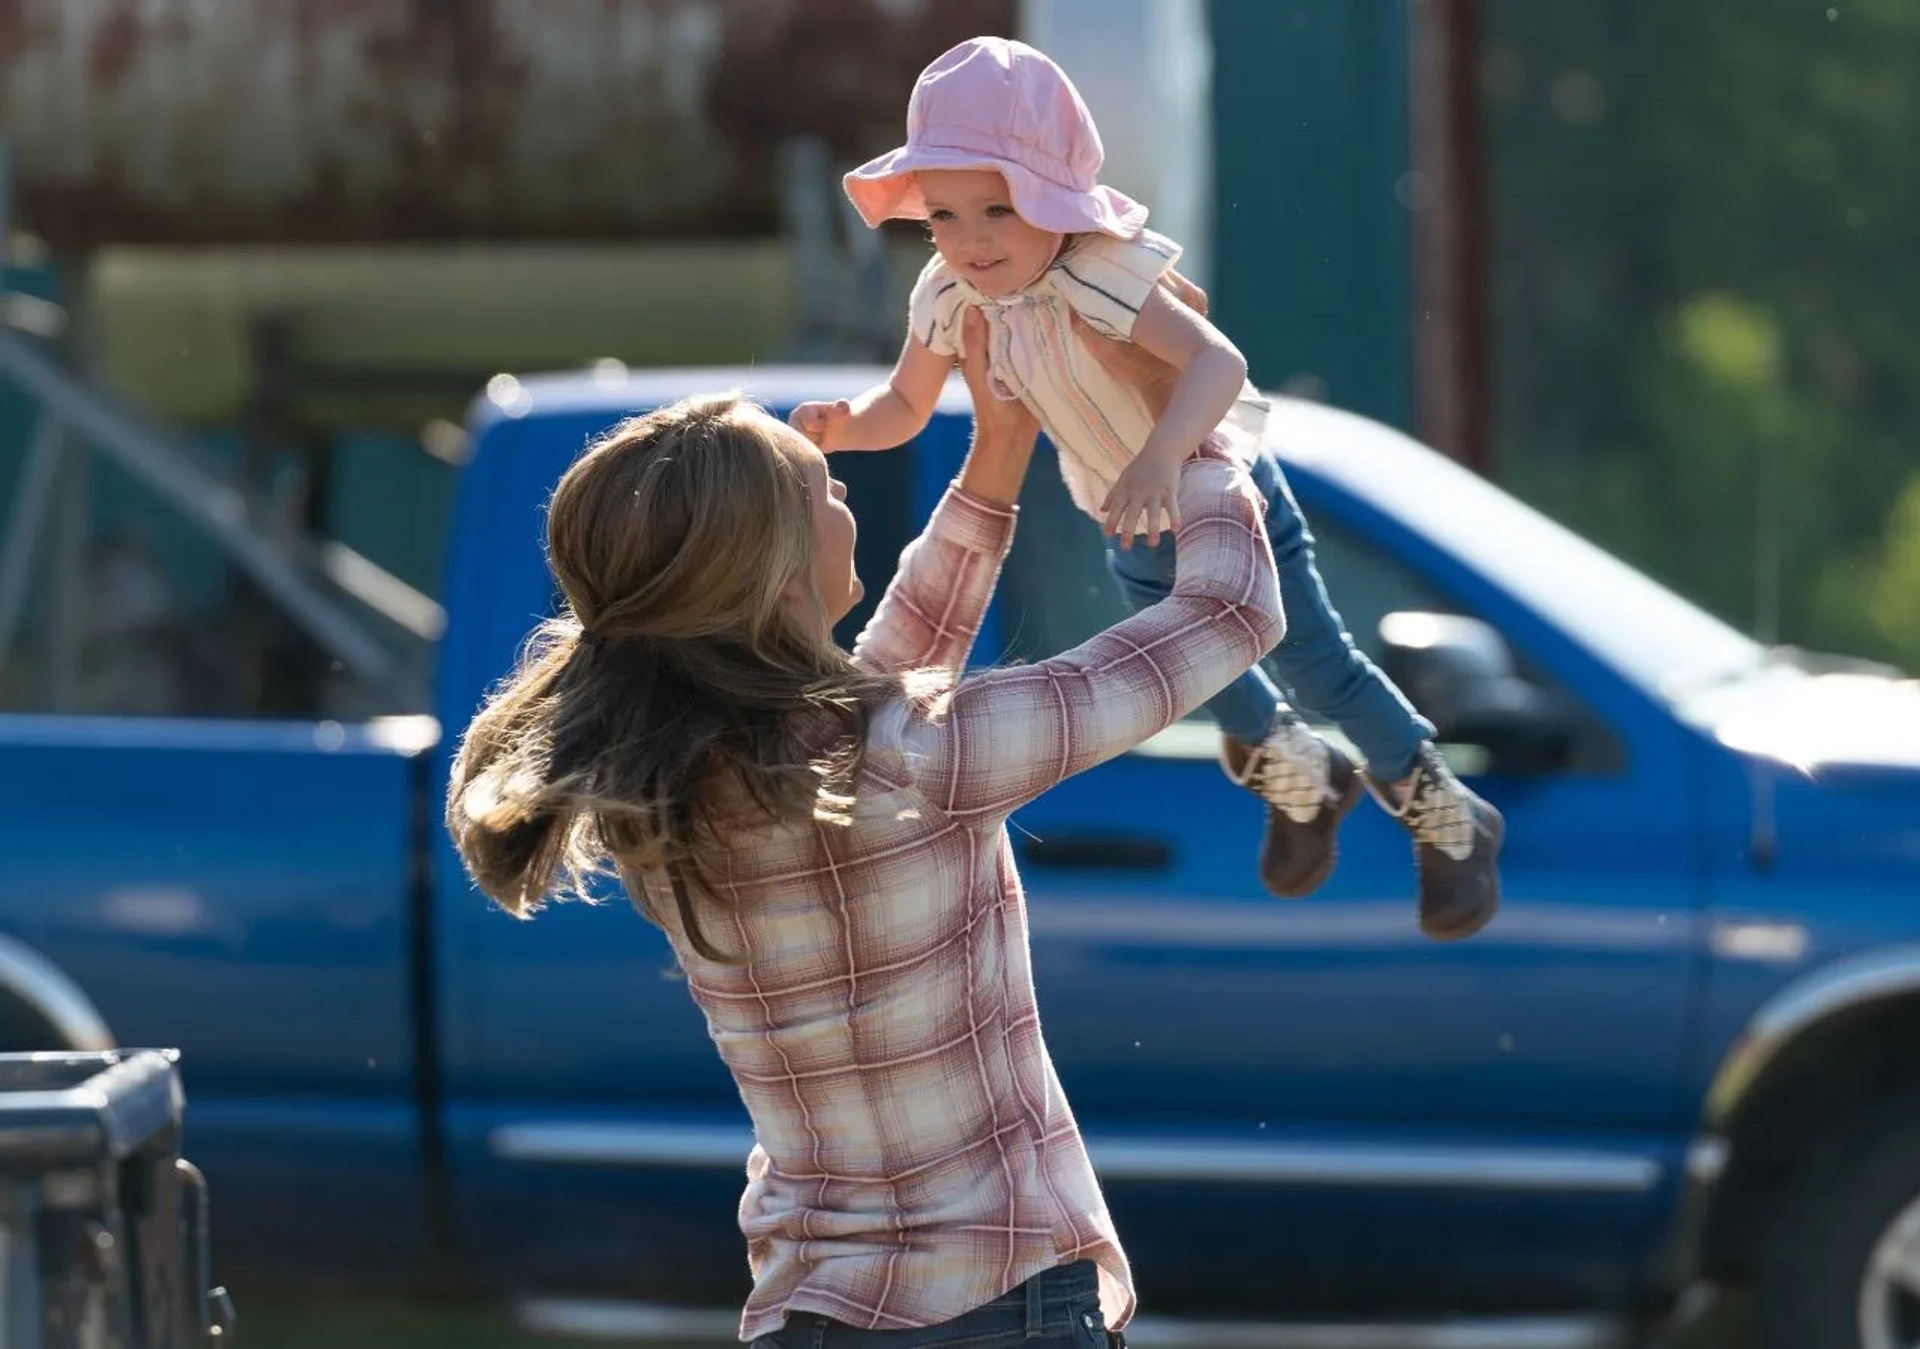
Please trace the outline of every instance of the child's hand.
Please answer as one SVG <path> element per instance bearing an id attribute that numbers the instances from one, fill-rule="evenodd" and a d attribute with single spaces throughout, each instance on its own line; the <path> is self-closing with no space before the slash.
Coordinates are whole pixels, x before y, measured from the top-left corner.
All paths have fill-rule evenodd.
<path id="1" fill-rule="evenodd" d="M 851 412 L 850 401 L 842 399 L 831 402 L 804 402 L 795 407 L 789 417 L 789 424 L 808 438 L 822 453 L 831 453 L 839 447 Z"/>
<path id="2" fill-rule="evenodd" d="M 1158 546 L 1163 512 L 1176 532 L 1180 525 L 1177 502 L 1181 463 L 1155 452 L 1137 455 L 1119 476 L 1102 505 L 1105 516 L 1105 533 L 1118 536 L 1122 548 L 1130 548 L 1143 512 L 1145 531 L 1150 546 Z"/>

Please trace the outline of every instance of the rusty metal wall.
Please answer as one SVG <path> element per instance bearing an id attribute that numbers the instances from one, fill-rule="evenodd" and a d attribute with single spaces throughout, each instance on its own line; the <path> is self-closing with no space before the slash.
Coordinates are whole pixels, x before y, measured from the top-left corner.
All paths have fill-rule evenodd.
<path id="1" fill-rule="evenodd" d="M 15 148 L 17 208 L 26 225 L 68 251 L 111 242 L 315 242 L 380 239 L 607 239 L 758 234 L 775 229 L 774 150 L 784 135 L 817 133 L 846 161 L 897 141 L 913 75 L 943 48 L 976 32 L 1014 32 L 1016 0 L 0 0 L 0 126 Z"/>

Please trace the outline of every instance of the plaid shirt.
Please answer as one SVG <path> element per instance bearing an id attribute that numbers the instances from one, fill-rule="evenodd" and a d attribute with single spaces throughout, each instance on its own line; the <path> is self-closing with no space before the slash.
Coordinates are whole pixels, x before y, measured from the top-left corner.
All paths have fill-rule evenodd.
<path id="1" fill-rule="evenodd" d="M 1011 812 L 1055 783 L 1124 752 L 1201 703 L 1273 647 L 1283 629 L 1275 569 L 1246 472 L 1208 456 L 1183 469 L 1179 575 L 1172 596 L 1063 655 L 1036 665 L 990 669 L 958 680 L 1012 538 L 1014 513 L 951 488 L 903 562 L 854 654 L 869 669 L 936 671 L 943 689 L 880 709 L 872 727 L 851 825 L 768 826 L 733 839 L 720 875 L 731 904 L 706 910 L 715 943 L 751 957 L 739 966 L 706 961 L 671 933 L 710 1033 L 736 1082 L 756 1130 L 739 1214 L 755 1282 L 739 1327 L 744 1341 L 775 1332 L 791 1313 L 810 1310 L 868 1330 L 919 1327 L 954 1319 L 1053 1265 L 1088 1257 L 1099 1264 L 1107 1324 L 1123 1327 L 1135 1308 L 1129 1268 L 1042 1036 L 1030 966 L 1024 898 L 1004 825 Z"/>

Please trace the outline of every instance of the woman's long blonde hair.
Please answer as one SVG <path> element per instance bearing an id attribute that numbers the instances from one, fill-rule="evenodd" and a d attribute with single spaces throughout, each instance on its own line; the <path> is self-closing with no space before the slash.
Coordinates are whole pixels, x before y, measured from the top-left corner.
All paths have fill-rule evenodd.
<path id="1" fill-rule="evenodd" d="M 707 959 L 729 959 L 706 936 L 695 903 L 725 902 L 708 877 L 731 832 L 770 820 L 845 822 L 871 707 L 897 690 L 899 681 L 859 670 L 825 630 L 793 622 L 786 598 L 796 580 L 811 595 L 811 509 L 802 464 L 777 440 L 778 424 L 736 396 L 694 397 L 626 422 L 591 447 L 562 477 L 548 507 L 548 556 L 566 607 L 535 634 L 515 671 L 491 694 L 462 739 L 452 769 L 445 821 L 464 864 L 482 891 L 514 916 L 529 916 L 550 898 L 580 897 L 593 877 L 617 869 L 650 919 L 669 927 L 660 877 L 687 943 Z"/>

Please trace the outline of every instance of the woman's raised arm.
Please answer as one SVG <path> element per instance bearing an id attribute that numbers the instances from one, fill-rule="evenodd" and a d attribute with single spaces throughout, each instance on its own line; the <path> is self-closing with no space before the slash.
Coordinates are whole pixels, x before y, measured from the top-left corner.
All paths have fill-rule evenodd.
<path id="1" fill-rule="evenodd" d="M 956 818 L 984 822 L 1001 818 L 1063 779 L 1125 752 L 1192 710 L 1267 653 L 1285 633 L 1278 581 L 1262 518 L 1263 504 L 1244 468 L 1213 449 L 1204 449 L 1181 469 L 1175 586 L 1167 597 L 1059 656 L 1033 665 L 989 670 L 965 679 L 908 734 L 921 756 L 916 779 L 926 799 Z"/>
<path id="2" fill-rule="evenodd" d="M 1037 439 L 1038 423 L 1022 403 L 996 398 L 987 385 L 984 320 L 972 309 L 967 312 L 962 372 L 975 403 L 974 437 L 959 477 L 939 501 L 923 533 L 904 550 L 895 576 L 854 648 L 854 659 L 874 670 L 940 669 L 957 675 L 964 665 L 995 587 L 1001 564 L 1012 540 L 1017 501 Z"/>

